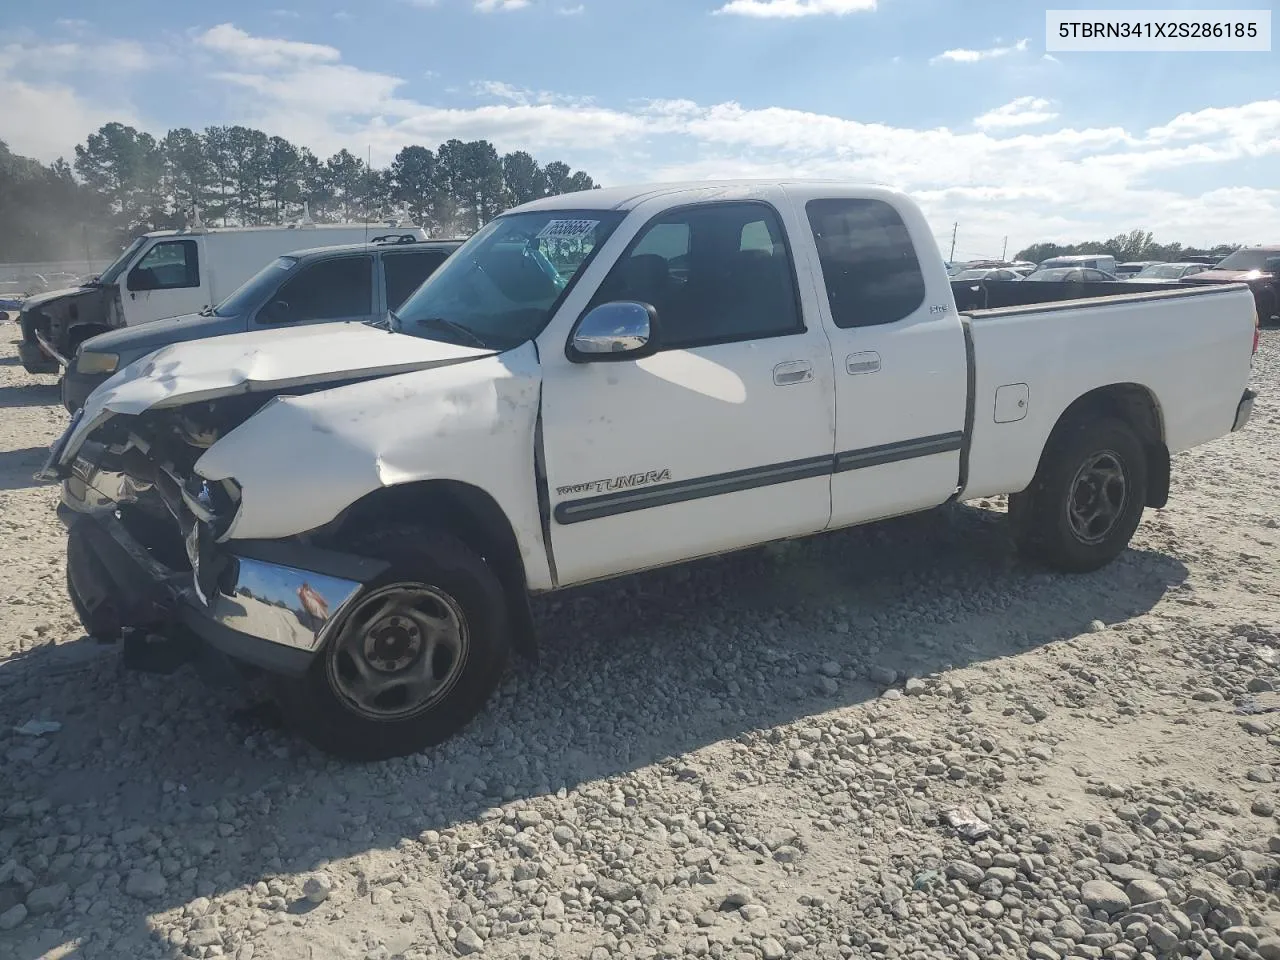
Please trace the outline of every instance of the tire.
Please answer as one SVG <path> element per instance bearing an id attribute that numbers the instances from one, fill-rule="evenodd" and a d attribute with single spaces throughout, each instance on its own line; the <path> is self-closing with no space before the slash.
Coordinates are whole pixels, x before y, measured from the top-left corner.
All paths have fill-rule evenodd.
<path id="1" fill-rule="evenodd" d="M 1024 491 L 1009 497 L 1009 514 L 1017 546 L 1023 555 L 1059 571 L 1078 573 L 1094 571 L 1110 563 L 1127 547 L 1143 515 L 1147 497 L 1148 473 L 1145 449 L 1133 430 L 1125 422 L 1108 416 L 1069 421 L 1053 431 L 1033 483 Z"/>
<path id="2" fill-rule="evenodd" d="M 501 678 L 511 653 L 506 599 L 497 577 L 478 554 L 452 535 L 415 528 L 394 528 L 364 536 L 350 547 L 354 552 L 391 562 L 388 573 L 370 585 L 336 625 L 304 677 L 276 679 L 276 696 L 287 723 L 320 750 L 346 760 L 373 761 L 412 754 L 450 738 L 482 711 Z"/>

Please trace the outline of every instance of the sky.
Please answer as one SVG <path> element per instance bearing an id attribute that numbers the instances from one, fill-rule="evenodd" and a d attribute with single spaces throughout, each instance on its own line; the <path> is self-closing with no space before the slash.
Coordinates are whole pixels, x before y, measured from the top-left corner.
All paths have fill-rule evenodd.
<path id="1" fill-rule="evenodd" d="M 559 158 L 606 185 L 724 177 L 820 177 L 886 183 L 908 191 L 923 205 L 946 257 L 955 225 L 957 260 L 1010 253 L 1034 241 L 1100 239 L 1137 228 L 1188 244 L 1280 241 L 1280 48 L 1264 53 L 1045 53 L 1045 6 L 1005 0 L 286 0 L 174 3 L 170 0 L 9 4 L 0 25 L 0 137 L 15 151 L 47 161 L 73 157 L 74 145 L 103 123 L 118 119 L 160 136 L 171 127 L 246 123 L 328 155 L 344 147 L 383 166 L 404 144 L 485 138 L 504 152 L 523 148 L 544 162 Z M 1246 9 L 1251 3 L 1162 0 L 1157 8 Z M 1055 0 L 1054 8 L 1110 6 Z"/>

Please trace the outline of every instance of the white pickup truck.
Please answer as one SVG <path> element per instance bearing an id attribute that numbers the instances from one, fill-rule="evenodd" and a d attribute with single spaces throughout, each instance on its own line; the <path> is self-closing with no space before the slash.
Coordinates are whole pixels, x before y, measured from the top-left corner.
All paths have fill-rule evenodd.
<path id="1" fill-rule="evenodd" d="M 1258 337 L 1253 297 L 1246 285 L 1123 295 L 959 314 L 931 229 L 910 199 L 886 188 L 791 181 L 706 183 L 600 190 L 540 200 L 508 212 L 481 229 L 386 322 L 237 335 L 166 348 L 125 368 L 94 392 L 52 451 L 43 475 L 62 477 L 70 594 L 90 635 L 211 648 L 273 675 L 286 716 L 320 748 L 352 759 L 404 755 L 445 739 L 483 708 L 512 653 L 534 650 L 530 595 L 722 552 L 1007 492 L 1013 533 L 1026 555 L 1064 571 L 1093 571 L 1124 551 L 1146 507 L 1166 504 L 1171 454 L 1242 428 L 1254 402 L 1247 385 Z"/>

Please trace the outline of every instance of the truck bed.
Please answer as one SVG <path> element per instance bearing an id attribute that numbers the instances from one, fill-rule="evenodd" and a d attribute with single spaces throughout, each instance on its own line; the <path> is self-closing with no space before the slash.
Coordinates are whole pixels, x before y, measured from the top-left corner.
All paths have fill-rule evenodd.
<path id="1" fill-rule="evenodd" d="M 962 311 L 973 356 L 971 453 L 962 496 L 967 499 L 1024 489 L 1033 479 L 1040 455 L 1060 413 L 1075 400 L 1102 386 L 1119 385 L 1143 397 L 1158 414 L 1160 432 L 1171 454 L 1229 433 L 1241 393 L 1248 381 L 1252 360 L 1251 341 L 1255 315 L 1252 293 L 1245 284 L 1170 289 Z M 1007 409 L 1009 395 L 1021 396 L 1025 389 L 1026 408 Z M 997 411 L 997 396 L 1006 398 L 1004 409 Z"/>

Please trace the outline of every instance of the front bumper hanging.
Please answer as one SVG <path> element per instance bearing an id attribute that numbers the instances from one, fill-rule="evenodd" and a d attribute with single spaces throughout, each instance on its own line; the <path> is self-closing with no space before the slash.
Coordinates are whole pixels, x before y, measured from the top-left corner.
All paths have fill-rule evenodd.
<path id="1" fill-rule="evenodd" d="M 192 571 L 177 571 L 158 562 L 113 512 L 80 513 L 63 503 L 58 514 L 68 528 L 68 579 L 87 629 L 107 639 L 128 628 L 158 633 L 180 626 L 223 654 L 273 672 L 294 675 L 305 672 L 333 626 L 365 586 L 385 570 L 386 563 L 339 553 L 273 541 L 242 542 L 227 550 L 205 542 L 198 544 L 198 562 Z"/>

